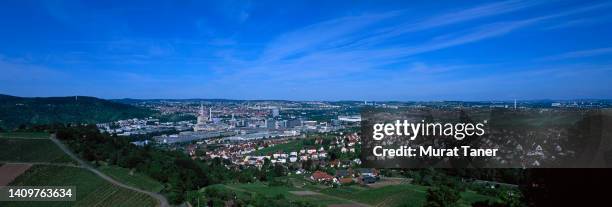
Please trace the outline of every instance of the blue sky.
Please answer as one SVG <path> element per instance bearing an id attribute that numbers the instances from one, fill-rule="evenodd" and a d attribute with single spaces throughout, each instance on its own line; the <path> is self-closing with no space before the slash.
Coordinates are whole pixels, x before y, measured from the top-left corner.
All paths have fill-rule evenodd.
<path id="1" fill-rule="evenodd" d="M 107 98 L 220 98 L 243 99 L 336 100 L 483 100 L 612 98 L 612 5 L 610 1 L 339 1 L 51 1 L 5 0 L 0 2 L 0 93 L 21 96 L 59 96 L 86 95 Z"/>

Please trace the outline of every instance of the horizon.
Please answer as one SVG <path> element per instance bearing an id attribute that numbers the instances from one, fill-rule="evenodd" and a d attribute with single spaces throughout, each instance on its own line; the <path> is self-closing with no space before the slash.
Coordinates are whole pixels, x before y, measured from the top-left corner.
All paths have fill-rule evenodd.
<path id="1" fill-rule="evenodd" d="M 492 102 L 511 102 L 515 101 L 520 102 L 528 102 L 561 101 L 612 101 L 612 99 L 602 98 L 590 98 L 568 99 L 519 99 L 497 100 L 303 100 L 281 99 L 238 99 L 216 98 L 109 98 L 111 99 L 93 96 L 85 95 L 76 95 L 54 96 L 18 96 L 7 94 L 0 94 L 0 95 L 16 97 L 21 98 L 60 98 L 83 97 L 87 97 L 100 99 L 105 100 L 140 100 L 144 101 L 151 100 L 177 100 L 181 101 L 194 100 L 199 100 L 203 101 L 212 100 L 243 101 L 280 101 L 303 102 L 363 102 L 365 101 L 369 103 L 372 102 L 398 102 L 402 103 L 413 102 L 417 103 L 422 102 Z"/>
<path id="2" fill-rule="evenodd" d="M 0 25 L 5 29 L 0 35 L 0 66 L 3 74 L 0 78 L 0 93 L 21 96 L 71 96 L 81 94 L 107 99 L 188 99 L 192 97 L 204 97 L 212 99 L 257 100 L 391 100 L 414 101 L 454 100 L 463 101 L 492 100 L 539 100 L 612 99 L 612 41 L 611 15 L 605 14 L 612 6 L 612 2 L 601 1 L 537 2 L 511 0 L 496 2 L 448 2 L 443 3 L 387 2 L 304 1 L 292 3 L 269 1 L 187 2 L 125 2 L 105 3 L 69 1 L 0 1 Z"/>

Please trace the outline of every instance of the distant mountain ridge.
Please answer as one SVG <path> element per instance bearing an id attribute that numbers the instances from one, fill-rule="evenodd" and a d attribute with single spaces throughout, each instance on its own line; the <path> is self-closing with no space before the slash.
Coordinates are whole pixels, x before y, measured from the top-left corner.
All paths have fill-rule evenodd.
<path id="1" fill-rule="evenodd" d="M 147 117 L 153 115 L 154 111 L 122 103 L 92 97 L 84 96 L 56 97 L 33 97 L 35 98 L 13 96 L 0 94 L 0 127 L 4 129 L 13 129 L 23 125 L 47 124 L 58 123 L 92 123 L 105 122 L 122 119 Z"/>

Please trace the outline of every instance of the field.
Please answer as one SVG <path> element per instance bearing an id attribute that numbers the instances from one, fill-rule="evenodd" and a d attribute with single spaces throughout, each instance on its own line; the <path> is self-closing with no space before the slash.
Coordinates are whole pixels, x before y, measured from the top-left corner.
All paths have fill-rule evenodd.
<path id="1" fill-rule="evenodd" d="M 238 184 L 214 185 L 218 187 L 222 187 L 235 192 L 240 196 L 241 194 L 248 193 L 256 193 L 270 197 L 274 197 L 278 195 L 282 195 L 286 198 L 290 200 L 299 201 L 306 201 L 319 206 L 325 206 L 333 204 L 346 204 L 350 202 L 345 200 L 335 198 L 321 194 L 316 193 L 311 195 L 302 195 L 300 196 L 290 192 L 293 191 L 304 191 L 305 189 L 298 188 L 286 186 L 270 186 L 265 183 L 248 183 L 246 184 Z"/>
<path id="2" fill-rule="evenodd" d="M 398 206 L 402 205 L 413 206 L 422 206 L 426 200 L 427 191 L 430 187 L 408 184 L 401 184 L 399 185 L 391 185 L 379 188 L 373 188 L 363 187 L 355 185 L 351 186 L 345 186 L 337 188 L 330 188 L 320 191 L 323 193 L 356 201 L 372 205 L 383 206 Z M 471 203 L 482 200 L 493 199 L 489 197 L 477 194 L 474 192 L 467 191 L 461 193 L 462 198 L 459 203 L 463 206 L 470 206 Z"/>
<path id="3" fill-rule="evenodd" d="M 13 138 L 8 138 L 0 138 L 0 162 L 40 162 L 63 163 L 75 163 L 72 159 L 62 151 L 49 139 L 35 139 Z"/>
<path id="4" fill-rule="evenodd" d="M 162 184 L 151 178 L 145 175 L 138 173 L 130 173 L 130 169 L 123 168 L 116 166 L 103 166 L 99 168 L 100 171 L 118 181 L 124 184 L 139 188 L 145 190 L 155 192 L 160 192 L 164 188 Z"/>
<path id="5" fill-rule="evenodd" d="M 148 206 L 157 206 L 157 201 L 145 194 L 139 193 L 115 186 L 98 177 L 91 172 L 81 168 L 71 167 L 49 166 L 35 165 L 15 180 L 9 185 L 16 186 L 76 186 L 76 201 L 72 202 L 0 202 L 0 206 L 6 207 L 17 206 L 26 206 L 30 207 L 41 206 L 47 207 L 60 206 Z"/>
<path id="6" fill-rule="evenodd" d="M 0 186 L 5 186 L 12 182 L 13 180 L 23 173 L 28 170 L 31 166 L 30 164 L 5 164 L 7 165 L 0 164 Z"/>

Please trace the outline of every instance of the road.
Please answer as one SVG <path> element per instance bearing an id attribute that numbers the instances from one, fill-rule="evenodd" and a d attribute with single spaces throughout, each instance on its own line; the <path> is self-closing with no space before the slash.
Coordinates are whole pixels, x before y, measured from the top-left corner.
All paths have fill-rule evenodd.
<path id="1" fill-rule="evenodd" d="M 162 195 L 158 193 L 147 191 L 137 188 L 123 184 L 104 174 L 92 166 L 87 162 L 81 159 L 77 156 L 60 141 L 56 139 L 54 133 L 50 138 L 59 148 L 79 163 L 80 167 L 84 168 L 92 172 L 103 179 L 117 186 L 135 191 L 146 194 L 158 200 L 159 204 L 159 207 L 170 207 L 170 206 L 166 198 Z"/>

